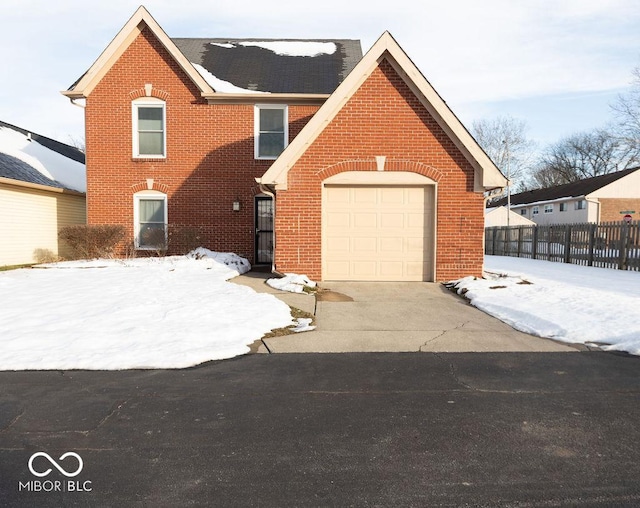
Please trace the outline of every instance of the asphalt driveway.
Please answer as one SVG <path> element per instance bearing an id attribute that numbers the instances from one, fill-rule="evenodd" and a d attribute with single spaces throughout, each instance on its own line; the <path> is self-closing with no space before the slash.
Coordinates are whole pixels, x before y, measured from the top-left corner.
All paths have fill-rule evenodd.
<path id="1" fill-rule="evenodd" d="M 571 353 L 435 353 L 251 355 L 185 370 L 101 372 L 0 372 L 0 507 L 49 506 L 243 506 L 421 506 L 638 506 L 640 502 L 640 404 L 640 366 L 638 358 L 599 352 Z"/>
<path id="2" fill-rule="evenodd" d="M 270 293 L 293 306 L 314 314 L 317 327 L 316 331 L 265 339 L 260 351 L 273 353 L 330 352 L 567 352 L 587 349 L 583 346 L 575 346 L 533 336 L 515 330 L 508 325 L 470 305 L 462 298 L 437 283 L 370 282 L 324 282 L 320 284 L 321 291 L 314 296 L 289 293 L 273 289 L 263 282 L 272 275 L 258 272 L 250 273 L 232 280 L 236 283 L 248 285 L 257 291 Z"/>

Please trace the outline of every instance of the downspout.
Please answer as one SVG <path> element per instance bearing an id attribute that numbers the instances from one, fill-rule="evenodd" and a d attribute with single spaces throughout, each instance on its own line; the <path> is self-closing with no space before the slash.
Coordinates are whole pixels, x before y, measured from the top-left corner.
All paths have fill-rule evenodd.
<path id="1" fill-rule="evenodd" d="M 584 198 L 586 202 L 593 203 L 596 205 L 597 213 L 596 224 L 600 224 L 601 216 L 601 205 L 600 201 L 596 198 L 597 199 L 592 199 L 588 198 L 585 194 Z M 587 210 L 587 223 L 588 221 L 588 208 Z"/>
<path id="2" fill-rule="evenodd" d="M 267 185 L 262 183 L 260 178 L 256 178 L 255 180 L 258 184 L 261 192 L 271 197 L 272 198 L 273 208 L 273 249 L 272 264 L 271 273 L 279 274 L 276 269 L 275 261 L 276 233 L 276 229 L 275 225 L 276 221 L 276 208 L 275 189 L 271 190 Z"/>

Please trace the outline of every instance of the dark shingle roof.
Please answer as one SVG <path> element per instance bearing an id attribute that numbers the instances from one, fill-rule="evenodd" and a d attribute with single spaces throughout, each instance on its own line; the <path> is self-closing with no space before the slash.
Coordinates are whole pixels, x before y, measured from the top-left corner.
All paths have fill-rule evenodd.
<path id="1" fill-rule="evenodd" d="M 28 163 L 12 155 L 2 152 L 2 146 L 0 146 L 0 177 L 29 183 L 70 190 L 78 190 L 67 186 L 56 180 L 49 178 Z M 74 161 L 85 164 L 85 154 L 80 150 L 74 147 L 4 122 L 0 121 L 0 129 L 7 128 L 28 136 L 35 142 Z"/>
<path id="2" fill-rule="evenodd" d="M 335 90 L 362 57 L 360 40 L 308 40 L 302 41 L 266 39 L 196 39 L 172 38 L 172 40 L 189 61 L 201 65 L 216 77 L 243 89 L 275 93 L 330 94 Z M 335 43 L 337 50 L 332 54 L 321 54 L 317 56 L 296 56 L 280 55 L 263 47 L 241 45 L 242 42 L 283 42 L 314 42 Z"/>
<path id="3" fill-rule="evenodd" d="M 0 127 L 5 127 L 21 133 L 25 135 L 30 135 L 33 140 L 38 142 L 39 144 L 68 158 L 80 163 L 85 164 L 85 154 L 79 149 L 52 139 L 7 123 L 0 121 Z"/>
<path id="4" fill-rule="evenodd" d="M 59 188 L 66 188 L 54 180 L 48 178 L 27 163 L 11 155 L 0 152 L 0 177 L 7 178 L 24 182 Z"/>
<path id="5" fill-rule="evenodd" d="M 585 196 L 634 172 L 640 170 L 640 166 L 612 173 L 589 178 L 571 183 L 543 189 L 539 189 L 511 195 L 511 205 L 521 205 L 539 202 L 552 201 L 560 198 Z M 507 199 L 503 198 L 490 206 L 503 206 L 507 204 Z"/>

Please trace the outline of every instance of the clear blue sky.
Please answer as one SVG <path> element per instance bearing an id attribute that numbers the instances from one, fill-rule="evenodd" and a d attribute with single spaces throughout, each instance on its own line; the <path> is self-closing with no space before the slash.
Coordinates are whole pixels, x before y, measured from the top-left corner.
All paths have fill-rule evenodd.
<path id="1" fill-rule="evenodd" d="M 474 120 L 506 114 L 527 121 L 531 138 L 543 144 L 575 132 L 602 126 L 613 119 L 609 104 L 630 85 L 632 69 L 640 64 L 640 8 L 636 0 L 462 0 L 436 1 L 326 0 L 320 3 L 293 1 L 258 2 L 251 0 L 240 2 L 149 0 L 143 3 L 170 37 L 360 38 L 365 52 L 385 30 L 389 30 L 454 112 L 468 127 Z M 140 5 L 140 0 L 2 0 L 0 7 L 0 120 L 64 141 L 83 136 L 83 112 L 58 93 L 72 84 L 93 62 Z"/>

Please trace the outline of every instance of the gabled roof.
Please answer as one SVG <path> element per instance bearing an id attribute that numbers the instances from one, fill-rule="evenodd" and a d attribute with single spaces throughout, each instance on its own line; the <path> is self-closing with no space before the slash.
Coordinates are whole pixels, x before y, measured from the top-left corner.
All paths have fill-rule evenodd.
<path id="1" fill-rule="evenodd" d="M 87 97 L 111 67 L 145 28 L 149 29 L 197 87 L 203 97 L 213 100 L 256 95 L 263 93 L 307 96 L 328 96 L 352 69 L 362 55 L 359 41 L 349 40 L 334 40 L 204 39 L 170 38 L 142 5 L 120 31 L 86 73 L 62 94 L 72 99 Z M 309 48 L 320 47 L 319 51 L 308 53 Z"/>
<path id="2" fill-rule="evenodd" d="M 15 185 L 40 186 L 83 193 L 86 191 L 85 155 L 77 148 L 9 124 L 0 121 L 0 178 L 5 183 L 11 183 Z"/>
<path id="3" fill-rule="evenodd" d="M 302 130 L 258 181 L 263 184 L 274 186 L 276 190 L 285 190 L 287 186 L 287 173 L 304 153 L 306 149 L 320 134 L 375 69 L 383 59 L 387 59 L 414 92 L 424 106 L 448 135 L 474 168 L 475 172 L 475 190 L 479 192 L 484 190 L 506 187 L 507 180 L 449 108 L 398 44 L 389 32 L 385 32 L 377 41 Z"/>
<path id="4" fill-rule="evenodd" d="M 242 39 L 197 39 L 173 38 L 172 40 L 190 62 L 201 66 L 214 76 L 239 88 L 251 91 L 292 94 L 331 94 L 344 79 L 362 57 L 360 42 L 356 40 L 342 40 Z"/>
<path id="5" fill-rule="evenodd" d="M 564 198 L 576 198 L 586 196 L 614 182 L 639 170 L 640 166 L 620 171 L 598 176 L 585 179 L 579 181 L 548 188 L 534 190 L 511 195 L 511 206 L 515 206 L 541 202 L 546 202 Z M 508 199 L 504 198 L 491 205 L 494 206 L 504 206 Z"/>
<path id="6" fill-rule="evenodd" d="M 213 90 L 180 51 L 146 9 L 141 5 L 134 14 L 84 75 L 78 80 L 66 91 L 60 93 L 72 99 L 87 97 L 112 66 L 142 31 L 147 26 L 164 47 L 204 95 L 206 93 L 212 94 Z"/>

